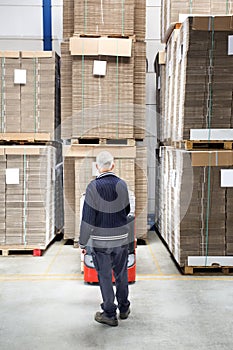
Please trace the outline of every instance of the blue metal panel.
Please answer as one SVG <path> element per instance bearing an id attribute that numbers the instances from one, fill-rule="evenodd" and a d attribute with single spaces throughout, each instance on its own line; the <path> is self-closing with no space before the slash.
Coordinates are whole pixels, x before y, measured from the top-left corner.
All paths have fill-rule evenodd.
<path id="1" fill-rule="evenodd" d="M 47 51 L 51 51 L 52 49 L 52 27 L 51 22 L 52 18 L 51 7 L 51 0 L 43 0 L 43 32 L 44 46 L 44 50 Z"/>

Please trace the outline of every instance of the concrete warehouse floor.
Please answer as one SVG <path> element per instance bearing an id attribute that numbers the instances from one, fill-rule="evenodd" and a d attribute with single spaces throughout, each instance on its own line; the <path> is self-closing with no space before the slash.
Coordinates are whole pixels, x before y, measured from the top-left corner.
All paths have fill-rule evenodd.
<path id="1" fill-rule="evenodd" d="M 135 284 L 130 285 L 131 315 L 127 320 L 119 320 L 119 327 L 111 327 L 94 322 L 94 313 L 99 310 L 100 298 L 99 286 L 93 285 L 85 285 L 80 270 L 80 250 L 64 244 L 64 241 L 55 242 L 41 257 L 26 256 L 6 257 L 0 257 L 0 350 L 38 349 L 49 350 L 114 349 L 189 350 L 193 349 L 206 350 L 233 349 L 232 333 L 233 319 L 233 276 L 184 276 L 180 274 L 170 257 L 168 252 L 154 232 L 149 232 L 148 245 L 137 247 L 137 280 Z"/>

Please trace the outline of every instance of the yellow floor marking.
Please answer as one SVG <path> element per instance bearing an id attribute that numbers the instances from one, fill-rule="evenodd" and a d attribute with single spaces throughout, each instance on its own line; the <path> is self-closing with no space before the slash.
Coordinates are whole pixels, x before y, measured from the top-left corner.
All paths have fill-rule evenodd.
<path id="1" fill-rule="evenodd" d="M 0 282 L 28 281 L 36 282 L 43 281 L 71 281 L 75 280 L 79 281 L 83 281 L 83 274 L 27 274 L 29 275 L 23 274 L 16 275 L 12 274 L 2 274 L 0 277 Z M 191 276 L 173 275 L 162 275 L 156 274 L 146 275 L 140 274 L 142 275 L 136 274 L 136 281 L 144 281 L 142 282 L 149 281 L 228 281 L 233 282 L 233 277 L 203 276 L 197 276 L 189 275 Z"/>
<path id="2" fill-rule="evenodd" d="M 160 275 L 164 275 L 163 274 L 161 270 L 160 266 L 156 257 L 155 256 L 155 255 L 152 250 L 150 243 L 149 243 L 147 239 L 146 242 L 147 245 L 153 260 Z"/>
<path id="3" fill-rule="evenodd" d="M 84 276 L 80 273 L 75 273 L 71 274 L 67 273 L 68 274 L 64 273 L 50 274 L 43 274 L 45 273 L 39 274 L 40 273 L 36 274 L 0 274 L 0 278 L 3 278 L 7 276 L 10 277 L 41 277 L 48 277 L 46 276 L 53 277 L 61 276 L 63 277 L 67 277 Z"/>
<path id="4" fill-rule="evenodd" d="M 62 244 L 53 258 L 45 272 L 45 274 L 48 274 L 52 267 L 52 266 L 57 258 L 61 252 L 64 246 L 66 241 L 64 240 L 62 243 Z"/>
<path id="5" fill-rule="evenodd" d="M 228 277 L 230 278 L 223 277 L 223 278 L 203 276 L 204 277 L 192 277 L 190 276 L 189 278 L 180 276 L 180 277 L 172 277 L 167 276 L 167 277 L 159 275 L 158 278 L 153 277 L 151 278 L 146 278 L 140 277 L 135 280 L 140 281 L 169 281 L 173 280 L 174 281 L 178 280 L 183 281 L 221 281 L 229 281 L 233 282 L 233 278 Z"/>
<path id="6" fill-rule="evenodd" d="M 47 279 L 46 277 L 40 278 L 21 278 L 9 278 L 1 279 L 0 277 L 0 282 L 8 282 L 23 281 L 21 282 L 27 281 L 31 282 L 48 281 L 72 281 L 74 280 L 79 281 L 83 281 L 83 278 L 78 277 L 76 278 L 53 278 L 51 279 L 48 275 Z"/>

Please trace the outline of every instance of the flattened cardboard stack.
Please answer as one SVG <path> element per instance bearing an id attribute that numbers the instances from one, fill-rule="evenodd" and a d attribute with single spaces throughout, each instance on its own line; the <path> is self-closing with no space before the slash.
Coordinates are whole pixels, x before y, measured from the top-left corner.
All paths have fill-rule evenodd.
<path id="1" fill-rule="evenodd" d="M 209 4 L 199 1 L 201 16 L 191 16 L 185 19 L 179 30 L 175 28 L 171 33 L 167 41 L 165 66 L 158 66 L 158 72 L 165 72 L 164 78 L 157 90 L 157 97 L 161 103 L 165 100 L 164 114 L 160 118 L 161 127 L 160 142 L 165 145 L 161 147 L 158 162 L 160 169 L 160 175 L 159 182 L 160 186 L 157 207 L 159 211 L 158 228 L 178 264 L 182 267 L 191 266 L 210 266 L 212 262 L 225 266 L 227 261 L 231 267 L 233 261 L 222 259 L 232 254 L 232 216 L 230 206 L 232 202 L 232 188 L 233 150 L 224 150 L 226 139 L 232 147 L 232 89 L 230 81 L 233 73 L 232 66 L 232 50 L 231 41 L 233 36 L 232 25 L 232 16 L 202 16 L 209 11 Z M 223 8 L 223 4 L 211 2 L 215 12 L 218 5 Z M 199 143 L 199 150 L 194 146 L 193 139 Z M 192 150 L 186 152 L 189 143 Z M 221 150 L 219 144 L 219 140 L 223 141 Z M 166 2 L 169 12 L 169 7 L 172 2 Z M 160 89 L 163 83 L 166 90 Z M 181 2 L 172 4 L 181 6 Z M 184 5 L 180 13 L 185 11 Z M 173 7 L 171 7 L 171 17 L 173 13 Z M 194 1 L 193 6 L 199 3 Z M 224 179 L 225 173 L 228 181 Z"/>
<path id="2" fill-rule="evenodd" d="M 71 137 L 72 123 L 72 61 L 72 57 L 69 51 L 69 42 L 62 42 L 61 45 L 61 58 L 62 56 L 61 65 L 61 118 L 62 122 L 61 127 L 61 139 L 68 139 Z"/>
<path id="3" fill-rule="evenodd" d="M 182 21 L 182 15 L 228 15 L 233 13 L 233 0 L 225 0 L 221 1 L 217 0 L 178 0 L 180 1 L 174 0 L 162 0 L 161 7 L 161 37 L 163 41 L 165 34 L 169 27 L 172 23 L 176 23 Z"/>
<path id="4" fill-rule="evenodd" d="M 64 207 L 63 186 L 63 167 L 62 148 L 62 144 L 60 143 L 56 143 L 56 157 L 55 178 L 55 229 L 56 233 L 60 233 L 63 231 L 64 227 Z"/>
<path id="5" fill-rule="evenodd" d="M 93 178 L 91 165 L 100 148 L 115 152 L 116 173 L 125 179 L 131 191 L 135 192 L 136 187 L 144 189 L 143 196 L 138 194 L 136 200 L 136 210 L 141 212 L 145 205 L 146 188 L 145 179 L 140 177 L 142 184 L 137 183 L 135 174 L 141 171 L 136 168 L 136 150 L 133 146 L 135 155 L 129 153 L 132 148 L 129 144 L 123 146 L 119 140 L 127 139 L 138 139 L 143 140 L 145 136 L 145 84 L 146 62 L 145 31 L 145 20 L 146 2 L 137 0 L 116 1 L 111 0 L 93 1 L 81 1 L 64 1 L 64 42 L 62 46 L 61 73 L 61 93 L 62 137 L 67 143 L 71 142 L 70 151 L 73 155 L 66 155 L 66 147 L 64 147 L 64 181 L 65 203 L 65 237 L 77 240 L 79 235 L 80 217 L 80 196 L 84 192 L 89 181 Z M 146 210 L 144 210 L 136 233 L 138 237 L 146 233 Z M 83 151 L 81 143 L 92 149 L 91 155 Z M 105 147 L 97 144 L 100 139 L 108 140 Z M 76 145 L 71 139 L 79 139 L 80 146 Z M 118 146 L 109 145 L 116 141 L 118 142 Z M 79 169 L 85 164 L 83 174 Z M 72 13 L 74 8 L 74 18 Z"/>
<path id="6" fill-rule="evenodd" d="M 3 204 L 5 203 L 5 178 L 6 162 L 6 158 L 5 154 L 1 151 L 0 156 L 0 203 Z M 5 209 L 6 211 L 5 205 L 1 205 L 0 208 L 0 244 L 3 244 L 5 241 Z"/>
<path id="7" fill-rule="evenodd" d="M 154 63 L 156 75 L 156 101 L 157 123 L 157 134 L 158 140 L 163 141 L 164 141 L 165 137 L 165 131 L 166 133 L 165 126 L 164 118 L 165 112 L 165 102 L 166 72 L 166 67 L 165 62 L 161 60 L 162 52 L 158 52 L 156 56 L 155 65 Z"/>
<path id="8" fill-rule="evenodd" d="M 148 212 L 147 208 L 148 202 L 147 175 L 147 147 L 137 147 L 136 150 L 135 173 L 135 193 L 136 203 L 135 201 L 136 206 L 135 211 L 136 219 L 135 223 L 136 233 L 136 237 L 142 239 L 147 239 L 147 212 Z"/>
<path id="9" fill-rule="evenodd" d="M 177 141 L 190 140 L 190 129 L 207 129 L 211 128 L 222 129 L 227 129 L 232 127 L 232 94 L 231 77 L 233 76 L 232 67 L 232 56 L 231 41 L 233 36 L 232 21 L 232 16 L 226 16 L 206 17 L 190 17 L 186 19 L 180 29 L 174 30 L 171 35 L 167 44 L 166 57 L 165 99 L 164 124 L 164 131 L 163 140 Z"/>
<path id="10" fill-rule="evenodd" d="M 143 139 L 145 135 L 145 75 L 146 69 L 145 34 L 145 1 L 141 2 L 133 0 L 115 2 L 111 0 L 97 2 L 92 0 L 88 2 L 84 1 L 74 2 L 74 31 L 72 35 L 68 35 L 72 30 L 72 26 L 67 27 L 68 19 L 72 20 L 69 14 L 73 5 L 64 2 L 64 16 L 65 36 L 65 41 L 62 45 L 61 83 L 62 139 L 79 138 L 112 138 L 116 139 L 129 138 Z M 104 73 L 94 69 L 98 64 L 105 69 Z M 136 22 L 137 26 L 133 27 Z"/>
<path id="11" fill-rule="evenodd" d="M 79 138 L 111 138 L 115 139 L 130 138 L 143 139 L 145 136 L 145 75 L 146 68 L 145 53 L 145 42 L 137 42 L 132 44 L 132 57 L 128 56 L 129 45 L 119 57 L 116 50 L 110 55 L 82 55 L 80 51 L 77 55 L 70 56 L 67 43 L 62 43 L 61 98 L 62 126 L 62 139 Z M 98 60 L 100 64 L 106 64 L 106 74 L 102 76 L 97 74 L 93 74 L 93 70 L 94 66 Z M 119 39 L 119 48 L 125 46 L 126 39 Z M 92 39 L 86 39 L 87 42 Z"/>
<path id="12" fill-rule="evenodd" d="M 51 146 L 0 146 L 0 151 L 5 160 L 5 167 L 3 176 L 1 176 L 1 181 L 0 188 L 5 188 L 5 196 L 1 194 L 1 207 L 5 208 L 5 216 L 1 223 L 5 224 L 5 232 L 1 234 L 1 245 L 6 246 L 28 247 L 29 246 L 33 248 L 45 249 L 54 237 L 55 213 L 54 204 L 55 206 L 55 173 L 56 149 Z M 1 174 L 3 173 L 1 167 Z"/>
<path id="13" fill-rule="evenodd" d="M 80 223 L 80 204 L 81 198 L 85 191 L 88 184 L 96 175 L 95 160 L 98 153 L 107 148 L 99 145 L 72 145 L 63 147 L 64 165 L 64 194 L 65 216 L 65 224 L 64 231 L 66 239 L 73 239 L 78 242 Z M 126 181 L 129 191 L 135 192 L 135 170 L 136 146 L 109 146 L 107 150 L 113 154 L 115 161 L 115 173 Z"/>
<path id="14" fill-rule="evenodd" d="M 145 117 L 146 113 L 145 108 L 145 95 L 146 63 L 146 59 L 145 61 L 146 53 L 146 43 L 142 41 L 137 41 L 134 46 L 134 139 L 144 139 L 145 135 Z"/>
<path id="15" fill-rule="evenodd" d="M 121 139 L 134 137 L 134 119 L 133 96 L 134 92 L 133 77 L 133 58 L 108 56 L 100 59 L 107 62 L 107 74 L 103 77 L 93 75 L 93 64 L 94 60 L 99 60 L 98 57 L 88 56 L 82 57 L 74 55 L 72 67 L 72 94 L 73 98 L 72 103 L 72 137 L 85 137 L 94 138 Z"/>
<path id="16" fill-rule="evenodd" d="M 74 1 L 74 32 L 77 33 L 89 34 L 93 34 L 120 35 L 118 34 L 127 35 L 134 35 L 134 0 L 106 0 L 102 1 L 90 0 L 88 1 L 82 0 L 80 1 Z"/>
<path id="17" fill-rule="evenodd" d="M 145 40 L 145 36 L 146 0 L 101 0 L 97 1 L 93 0 L 87 1 L 82 0 L 78 1 L 70 0 L 63 0 L 63 37 L 65 39 L 71 36 L 75 33 L 87 34 L 94 35 L 92 34 L 120 35 L 136 35 L 138 40 Z"/>
<path id="18" fill-rule="evenodd" d="M 233 75 L 232 66 L 232 55 L 230 47 L 230 38 L 233 34 L 232 22 L 232 16 L 226 17 L 218 17 L 190 18 L 185 21 L 181 29 L 183 32 L 183 41 L 181 44 L 184 48 L 184 71 L 183 78 L 180 85 L 185 87 L 183 91 L 184 109 L 179 116 L 181 119 L 180 125 L 183 125 L 183 130 L 178 131 L 178 135 L 180 134 L 183 139 L 188 139 L 190 136 L 190 129 L 195 128 L 228 128 L 232 127 L 232 87 L 230 82 Z M 209 86 L 211 83 L 211 91 Z M 208 50 L 208 55 L 205 51 Z M 206 106 L 203 105 L 206 101 Z"/>
<path id="19" fill-rule="evenodd" d="M 54 236 L 55 229 L 61 229 L 63 224 L 62 195 L 62 172 L 55 174 L 55 164 L 61 162 L 61 158 L 57 158 L 60 136 L 60 75 L 59 58 L 55 52 L 29 51 L 31 52 L 21 51 L 9 52 L 1 51 L 0 56 L 0 127 L 1 151 L 5 161 L 1 170 L 5 173 L 1 177 L 1 206 L 5 211 L 1 210 L 1 245 L 19 249 L 27 247 L 45 249 Z M 54 141 L 54 147 L 46 146 L 46 141 Z M 25 146 L 10 146 L 9 143 L 23 144 Z M 13 183 L 7 183 L 9 177 L 11 182 L 11 170 L 13 175 Z M 43 146 L 38 146 L 38 141 Z"/>
<path id="20" fill-rule="evenodd" d="M 63 0 L 63 36 L 64 40 L 69 39 L 74 33 L 74 0 Z M 62 53 L 61 54 L 62 56 Z"/>
<path id="21" fill-rule="evenodd" d="M 0 86 L 1 84 L 0 95 L 1 106 L 0 113 L 0 132 L 14 132 L 12 131 L 20 132 L 20 84 L 14 85 L 14 72 L 16 69 L 20 69 L 20 65 L 19 52 L 1 52 L 0 55 L 1 62 L 0 69 Z"/>
<path id="22" fill-rule="evenodd" d="M 134 34 L 135 34 L 138 41 L 143 41 L 145 40 L 146 24 L 145 20 L 146 16 L 146 0 L 135 0 L 134 15 Z"/>
<path id="23" fill-rule="evenodd" d="M 205 257 L 206 255 L 215 257 L 228 256 L 232 255 L 232 243 L 233 235 L 232 230 L 231 211 L 229 206 L 232 202 L 233 189 L 225 184 L 222 179 L 222 170 L 233 170 L 233 151 L 185 151 L 167 147 L 163 148 L 161 172 L 162 178 L 161 199 L 164 212 L 161 212 L 162 219 L 160 231 L 174 257 L 179 265 L 183 267 L 188 265 L 188 257 L 193 256 Z"/>
<path id="24" fill-rule="evenodd" d="M 41 52 L 0 52 L 0 58 L 1 62 L 0 69 L 0 86 L 1 84 L 0 95 L 1 106 L 0 113 L 0 133 L 48 133 L 51 141 L 55 139 L 54 132 L 60 123 L 59 102 L 57 94 L 57 87 L 59 83 L 59 63 L 58 56 L 53 52 Z"/>

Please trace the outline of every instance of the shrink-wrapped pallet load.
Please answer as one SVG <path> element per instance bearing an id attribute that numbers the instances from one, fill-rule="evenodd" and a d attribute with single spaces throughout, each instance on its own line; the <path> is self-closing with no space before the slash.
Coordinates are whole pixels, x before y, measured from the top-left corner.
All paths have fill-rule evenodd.
<path id="1" fill-rule="evenodd" d="M 1 195 L 2 207 L 5 207 L 5 233 L 4 240 L 1 238 L 1 245 L 18 248 L 45 249 L 54 237 L 55 231 L 55 177 L 56 149 L 51 146 L 0 146 L 0 152 L 4 154 L 5 162 L 4 176 L 1 176 L 1 188 L 5 188 L 5 196 Z"/>
<path id="2" fill-rule="evenodd" d="M 232 200 L 232 186 L 224 180 L 223 171 L 230 172 L 227 174 L 232 180 L 233 164 L 233 154 L 232 150 L 200 151 L 186 151 L 168 147 L 162 149 L 161 184 L 161 224 L 160 231 L 170 250 L 178 264 L 182 267 L 188 266 L 189 257 L 220 257 L 232 255 L 232 230 L 229 229 L 232 222 L 232 217 L 230 207 Z"/>
<path id="3" fill-rule="evenodd" d="M 1 103 L 0 114 L 0 133 L 32 133 L 36 134 L 43 133 L 49 134 L 48 139 L 53 140 L 59 138 L 60 134 L 54 134 L 60 123 L 60 117 L 58 88 L 59 82 L 59 59 L 55 52 L 24 51 L 20 52 L 14 52 L 2 51 L 0 54 L 0 83 L 1 87 L 0 92 L 0 99 Z"/>

